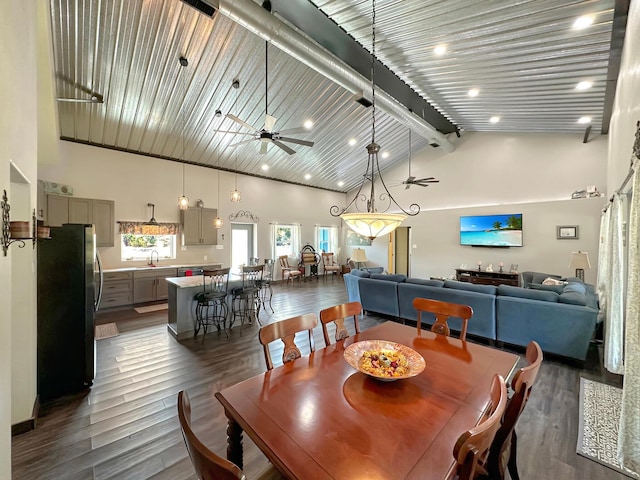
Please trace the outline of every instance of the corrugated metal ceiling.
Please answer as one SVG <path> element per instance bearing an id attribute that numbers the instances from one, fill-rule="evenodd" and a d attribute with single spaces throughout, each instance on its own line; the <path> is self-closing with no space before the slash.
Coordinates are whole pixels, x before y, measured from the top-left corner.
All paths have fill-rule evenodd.
<path id="1" fill-rule="evenodd" d="M 269 48 L 268 112 L 278 118 L 277 131 L 301 126 L 308 118 L 315 123 L 311 131 L 289 136 L 316 142 L 312 148 L 289 144 L 298 152 L 291 156 L 271 144 L 267 155 L 259 155 L 259 141 L 250 142 L 234 149 L 227 146 L 248 137 L 222 133 L 215 130 L 246 131 L 217 111 L 234 114 L 259 129 L 263 126 L 265 111 L 265 42 L 219 13 L 211 19 L 178 0 L 51 1 L 54 53 L 58 97 L 88 99 L 92 94 L 101 95 L 105 103 L 58 102 L 61 137 L 124 150 L 185 161 L 331 189 L 345 190 L 360 182 L 366 163 L 366 145 L 371 139 L 371 111 L 353 101 L 351 93 L 273 47 Z M 390 0 L 378 2 L 377 49 L 379 59 L 452 121 L 464 129 L 533 132 L 583 132 L 584 126 L 576 123 L 578 116 L 592 116 L 594 129 L 601 129 L 614 1 L 563 2 L 553 1 L 448 1 Z M 347 0 L 315 0 L 315 4 L 368 49 L 371 42 L 371 1 Z M 380 160 L 382 169 L 405 162 L 408 155 L 407 128 L 386 114 L 378 112 L 376 139 L 390 156 Z M 574 19 L 583 14 L 595 15 L 594 26 L 580 31 L 570 29 Z M 594 82 L 590 90 L 576 92 L 575 85 L 584 79 Z M 447 53 L 439 58 L 433 54 L 434 45 L 447 44 Z M 427 146 L 427 141 L 414 134 L 413 151 Z M 478 96 L 470 99 L 466 93 L 472 86 L 481 90 Z M 177 59 L 184 54 L 190 66 L 181 68 Z M 489 116 L 501 116 L 500 123 L 489 123 Z M 240 89 L 232 88 L 233 79 L 240 79 Z M 358 139 L 354 147 L 347 144 L 350 138 Z"/>

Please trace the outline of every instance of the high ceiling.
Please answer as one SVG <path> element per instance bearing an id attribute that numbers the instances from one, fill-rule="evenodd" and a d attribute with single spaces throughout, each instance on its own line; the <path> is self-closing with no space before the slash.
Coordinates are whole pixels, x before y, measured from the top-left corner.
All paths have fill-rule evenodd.
<path id="1" fill-rule="evenodd" d="M 304 51 L 296 58 L 284 52 L 272 31 L 251 31 L 230 18 L 230 5 L 243 11 L 257 8 L 303 42 L 317 41 L 343 58 L 331 59 L 336 70 L 350 69 L 363 85 L 368 85 L 368 71 L 360 76 L 347 42 L 355 40 L 366 59 L 371 49 L 371 0 L 273 0 L 271 14 L 250 0 L 207 0 L 207 4 L 221 7 L 211 17 L 179 0 L 50 0 L 58 114 L 61 138 L 344 192 L 360 183 L 366 164 L 366 146 L 371 140 L 372 110 L 354 101 L 353 82 L 339 84 L 320 73 L 313 56 Z M 376 51 L 378 60 L 396 75 L 408 94 L 381 90 L 386 85 L 381 66 L 376 69 L 377 96 L 376 141 L 388 155 L 379 157 L 381 170 L 406 162 L 409 154 L 408 131 L 413 128 L 413 152 L 434 143 L 446 143 L 455 130 L 546 133 L 574 133 L 581 138 L 588 124 L 577 123 L 580 117 L 590 117 L 594 134 L 607 130 L 624 27 L 624 13 L 629 1 L 487 0 L 378 0 L 376 11 Z M 275 131 L 297 128 L 312 120 L 312 128 L 283 136 L 316 142 L 314 147 L 285 143 L 298 153 L 291 155 L 271 143 L 266 154 L 260 154 L 260 141 L 253 140 L 229 149 L 235 142 L 250 139 L 249 130 L 226 116 L 232 114 L 259 130 L 264 126 L 265 111 L 277 118 Z M 312 6 L 340 27 L 343 36 L 294 20 Z M 406 99 L 416 93 L 436 109 L 431 115 Z M 585 29 L 573 28 L 576 18 L 587 14 L 594 22 Z M 438 142 L 422 128 L 422 124 L 443 134 Z M 586 91 L 575 88 L 583 80 L 592 83 Z M 435 54 L 436 46 L 445 46 L 444 55 Z M 187 58 L 189 66 L 181 67 L 179 57 Z M 268 76 L 265 70 L 265 48 L 268 52 Z M 363 89 L 364 96 L 370 99 L 371 91 Z M 467 95 L 475 87 L 478 96 Z M 237 78 L 239 89 L 231 87 Z"/>

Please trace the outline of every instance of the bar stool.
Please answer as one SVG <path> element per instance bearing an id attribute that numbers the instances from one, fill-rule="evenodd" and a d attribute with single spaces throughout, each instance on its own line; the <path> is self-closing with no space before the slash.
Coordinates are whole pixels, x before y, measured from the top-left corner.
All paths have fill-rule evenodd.
<path id="1" fill-rule="evenodd" d="M 232 319 L 230 328 L 239 316 L 241 323 L 241 328 L 244 324 L 246 318 L 251 325 L 255 317 L 261 326 L 256 310 L 256 304 L 259 309 L 259 300 L 258 296 L 259 288 L 259 281 L 262 280 L 262 276 L 264 265 L 258 265 L 254 266 L 242 266 L 242 287 L 237 287 L 232 290 Z"/>
<path id="2" fill-rule="evenodd" d="M 259 304 L 259 308 L 265 308 L 268 301 L 268 304 L 273 314 L 274 312 L 271 302 L 273 294 L 271 283 L 273 279 L 275 261 L 272 259 L 265 259 L 264 268 L 262 278 L 258 282 L 259 290 L 258 294 Z"/>
<path id="3" fill-rule="evenodd" d="M 229 336 L 225 327 L 228 314 L 228 307 L 226 301 L 230 268 L 223 269 L 209 270 L 203 270 L 203 291 L 196 294 L 194 299 L 197 301 L 196 310 L 196 325 L 194 337 L 198 334 L 201 327 L 204 329 L 203 342 L 206 335 L 208 326 L 215 325 L 220 331 L 220 324 L 228 338 Z"/>

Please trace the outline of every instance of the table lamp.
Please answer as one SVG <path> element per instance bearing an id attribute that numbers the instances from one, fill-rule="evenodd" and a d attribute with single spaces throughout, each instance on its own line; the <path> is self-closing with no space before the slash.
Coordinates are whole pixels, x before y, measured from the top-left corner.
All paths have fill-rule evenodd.
<path id="1" fill-rule="evenodd" d="M 584 282 L 584 269 L 590 269 L 591 267 L 589 260 L 588 253 L 579 251 L 577 252 L 572 252 L 569 267 L 571 269 L 575 269 L 575 276 L 579 279 Z"/>
<path id="2" fill-rule="evenodd" d="M 352 260 L 357 263 L 356 264 L 358 269 L 361 268 L 361 263 L 367 262 L 366 253 L 363 248 L 355 248 L 352 253 L 351 261 Z"/>

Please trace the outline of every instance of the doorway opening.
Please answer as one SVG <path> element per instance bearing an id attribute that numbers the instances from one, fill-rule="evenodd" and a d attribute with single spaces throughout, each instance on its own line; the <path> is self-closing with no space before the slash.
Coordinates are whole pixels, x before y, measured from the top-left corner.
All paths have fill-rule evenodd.
<path id="1" fill-rule="evenodd" d="M 250 258 L 255 257 L 256 248 L 255 245 L 256 241 L 255 236 L 255 224 L 251 224 L 231 223 L 231 267 L 236 268 L 242 265 L 250 265 Z"/>

